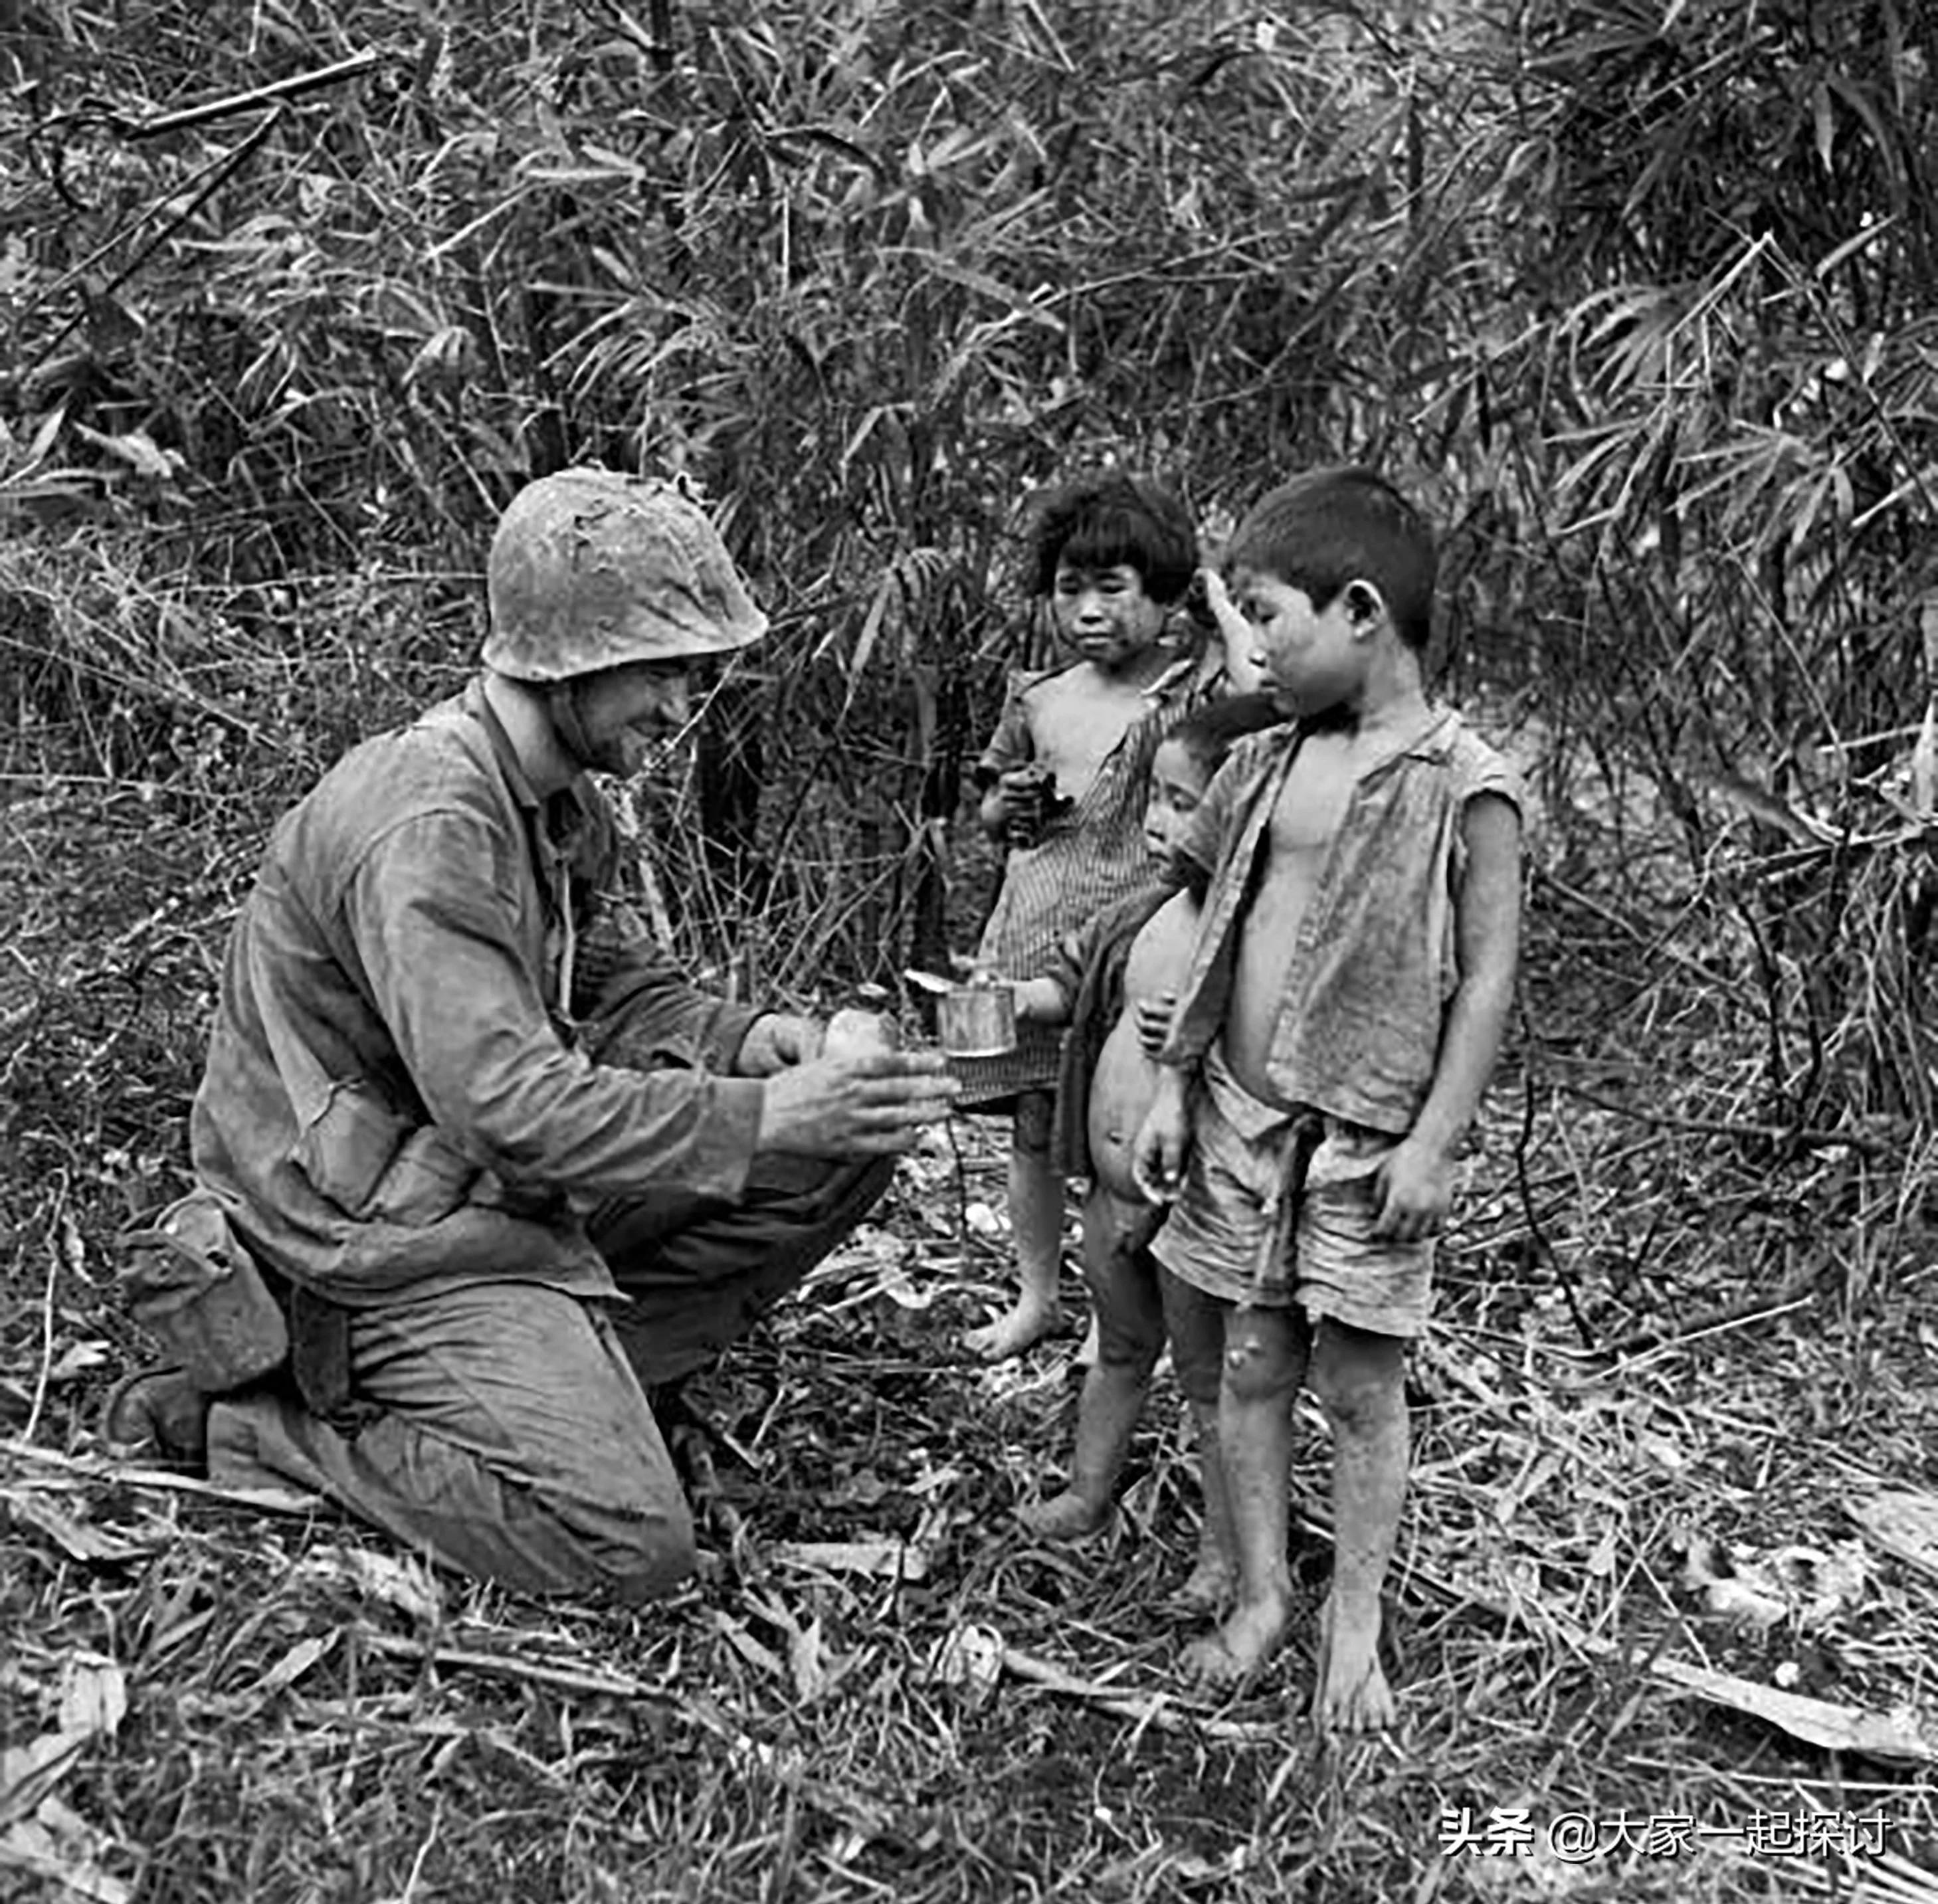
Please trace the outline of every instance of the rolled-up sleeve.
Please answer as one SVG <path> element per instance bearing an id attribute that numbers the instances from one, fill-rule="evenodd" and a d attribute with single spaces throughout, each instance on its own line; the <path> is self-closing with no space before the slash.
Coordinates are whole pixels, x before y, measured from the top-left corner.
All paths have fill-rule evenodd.
<path id="1" fill-rule="evenodd" d="M 764 1097 L 761 1084 L 692 1067 L 644 1072 L 601 1065 L 563 1042 L 548 1014 L 536 974 L 518 940 L 517 863 L 509 842 L 488 819 L 462 809 L 416 815 L 381 836 L 364 856 L 344 897 L 345 922 L 375 1006 L 430 1117 L 476 1163 L 512 1184 L 546 1185 L 578 1196 L 627 1194 L 654 1184 L 731 1198 L 740 1195 L 754 1156 Z M 669 1036 L 676 1025 L 695 1052 L 726 1033 L 703 995 L 661 982 Z"/>
<path id="2" fill-rule="evenodd" d="M 761 1013 L 758 1008 L 721 1001 L 692 985 L 629 906 L 612 905 L 595 931 L 604 955 L 599 983 L 583 1009 L 588 1052 L 597 1062 L 649 1071 L 667 1064 L 704 1068 L 724 1076 L 734 1072 L 747 1031 Z"/>

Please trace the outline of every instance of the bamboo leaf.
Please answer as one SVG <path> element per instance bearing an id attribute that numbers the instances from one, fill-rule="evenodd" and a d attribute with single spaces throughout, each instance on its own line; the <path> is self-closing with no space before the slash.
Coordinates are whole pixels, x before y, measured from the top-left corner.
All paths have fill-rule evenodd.
<path id="1" fill-rule="evenodd" d="M 1816 152 L 1822 169 L 1827 175 L 1833 170 L 1835 128 L 1829 90 L 1824 81 L 1819 78 L 1812 87 L 1811 105 L 1815 129 Z"/>
<path id="2" fill-rule="evenodd" d="M 1814 268 L 1813 275 L 1820 281 L 1829 277 L 1846 260 L 1880 242 L 1889 227 L 1894 223 L 1897 214 L 1894 214 L 1867 225 L 1840 243 Z"/>
<path id="3" fill-rule="evenodd" d="M 1913 752 L 1911 766 L 1911 791 L 1913 809 L 1921 818 L 1928 822 L 1938 813 L 1938 694 L 1928 697 Z"/>
<path id="4" fill-rule="evenodd" d="M 1657 1660 L 1651 1670 L 1658 1676 L 1706 1699 L 1772 1723 L 1794 1737 L 1827 1751 L 1860 1753 L 1887 1760 L 1925 1762 L 1938 1761 L 1938 1745 L 1906 1722 L 1858 1708 L 1794 1694 L 1681 1661 L 1666 1659 Z"/>
<path id="5" fill-rule="evenodd" d="M 1841 74 L 1832 74 L 1825 84 L 1845 102 L 1863 123 L 1894 187 L 1901 184 L 1900 156 L 1895 143 L 1876 104 L 1869 94 Z"/>

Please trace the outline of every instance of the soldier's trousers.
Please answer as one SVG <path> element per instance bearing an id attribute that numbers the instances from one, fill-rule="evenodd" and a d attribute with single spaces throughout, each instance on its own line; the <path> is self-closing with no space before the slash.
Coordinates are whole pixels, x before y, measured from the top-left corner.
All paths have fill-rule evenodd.
<path id="1" fill-rule="evenodd" d="M 627 1301 L 608 1307 L 508 1276 L 344 1315 L 350 1397 L 345 1408 L 319 1413 L 287 1380 L 216 1401 L 209 1420 L 211 1476 L 229 1486 L 296 1485 L 322 1494 L 445 1564 L 521 1590 L 644 1599 L 676 1587 L 694 1565 L 693 1521 L 642 1386 L 673 1381 L 707 1363 L 788 1291 L 852 1228 L 888 1186 L 892 1159 L 850 1165 L 770 1158 L 758 1162 L 743 1199 L 734 1204 L 687 1196 L 612 1204 L 600 1212 L 591 1231 Z"/>

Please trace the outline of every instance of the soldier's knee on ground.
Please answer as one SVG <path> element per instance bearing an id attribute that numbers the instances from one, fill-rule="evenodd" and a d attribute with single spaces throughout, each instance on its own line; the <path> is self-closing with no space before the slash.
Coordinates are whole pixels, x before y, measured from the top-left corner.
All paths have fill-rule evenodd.
<path id="1" fill-rule="evenodd" d="M 587 1519 L 588 1524 L 575 1527 L 568 1522 L 563 1529 L 580 1564 L 591 1576 L 588 1584 L 621 1605 L 635 1605 L 664 1597 L 679 1590 L 694 1574 L 698 1561 L 692 1517 L 682 1502 L 671 1511 L 662 1507 L 640 1510 L 636 1517 L 608 1509 Z"/>
<path id="2" fill-rule="evenodd" d="M 676 1591 L 694 1575 L 698 1561 L 693 1511 L 675 1469 L 659 1449 L 642 1446 L 606 1450 L 596 1485 L 579 1484 L 573 1493 L 549 1504 L 563 1544 L 569 1544 L 576 1568 L 590 1573 L 594 1588 L 628 1605 L 658 1599 Z"/>
<path id="3" fill-rule="evenodd" d="M 380 1416 L 354 1437 L 346 1437 L 289 1396 L 264 1392 L 217 1402 L 209 1417 L 208 1466 L 212 1480 L 235 1488 L 302 1486 L 332 1497 L 346 1508 L 455 1570 L 526 1593 L 603 1598 L 631 1605 L 674 1592 L 695 1571 L 697 1552 L 691 1511 L 668 1470 L 643 1455 L 620 1474 L 624 1447 L 585 1450 L 600 1464 L 597 1474 L 560 1471 L 548 1485 L 515 1476 L 395 1414 Z"/>

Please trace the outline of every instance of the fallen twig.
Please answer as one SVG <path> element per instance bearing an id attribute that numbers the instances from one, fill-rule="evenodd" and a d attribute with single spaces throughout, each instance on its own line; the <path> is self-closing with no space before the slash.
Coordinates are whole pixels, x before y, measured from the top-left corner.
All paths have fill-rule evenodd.
<path id="1" fill-rule="evenodd" d="M 677 1693 L 630 1675 L 561 1667 L 514 1654 L 483 1652 L 421 1642 L 363 1629 L 357 1633 L 359 1644 L 387 1656 L 460 1671 L 476 1671 L 589 1695 L 649 1700 L 671 1706 L 682 1704 Z"/>
<path id="2" fill-rule="evenodd" d="M 21 1439 L 0 1441 L 0 1457 L 15 1457 L 99 1480 L 147 1490 L 186 1494 L 257 1510 L 308 1517 L 327 1510 L 330 1505 L 323 1497 L 293 1489 L 247 1489 L 226 1488 L 197 1477 L 161 1469 L 126 1466 L 104 1458 L 74 1456 L 35 1446 Z"/>
<path id="3" fill-rule="evenodd" d="M 1792 1312 L 1809 1304 L 1823 1271 L 1815 1270 L 1792 1280 L 1785 1290 L 1779 1291 L 1775 1300 L 1759 1297 L 1721 1307 L 1700 1317 L 1690 1326 L 1669 1333 L 1652 1329 L 1640 1329 L 1607 1347 L 1602 1353 L 1632 1359 L 1679 1347 L 1701 1338 Z"/>
<path id="4" fill-rule="evenodd" d="M 1587 1352 L 1596 1353 L 1599 1345 L 1581 1306 L 1577 1280 L 1548 1237 L 1536 1206 L 1526 1167 L 1536 1119 L 1532 1067 L 1523 1067 L 1523 1114 L 1514 1152 L 1516 1181 L 1528 1231 L 1541 1254 L 1554 1270 L 1575 1327 Z"/>
<path id="5" fill-rule="evenodd" d="M 61 1219 L 65 1212 L 68 1184 L 66 1171 L 59 1172 L 53 1212 L 48 1226 L 48 1265 L 41 1304 L 41 1351 L 38 1361 L 35 1385 L 23 1435 L 30 1441 L 38 1427 L 44 1404 L 54 1353 L 56 1298 L 61 1258 L 58 1238 Z"/>
<path id="6" fill-rule="evenodd" d="M 1180 1708 L 1165 1693 L 1138 1694 L 1128 1693 L 1107 1683 L 1077 1678 L 1048 1662 L 1004 1644 L 1001 1651 L 1001 1665 L 1004 1671 L 1061 1696 L 1082 1700 L 1110 1714 L 1165 1729 L 1189 1731 L 1225 1739 L 1253 1741 L 1283 1735 L 1283 1724 L 1250 1723 L 1204 1717 Z"/>
<path id="7" fill-rule="evenodd" d="M 1902 1150 L 1901 1140 L 1842 1130 L 1824 1130 L 1806 1126 L 1791 1126 L 1757 1121 L 1694 1118 L 1639 1108 L 1584 1086 L 1557 1080 L 1555 1088 L 1572 1097 L 1615 1114 L 1657 1128 L 1675 1130 L 1692 1134 L 1754 1138 L 1816 1149 L 1845 1147 L 1870 1155 L 1895 1155 Z"/>
<path id="8" fill-rule="evenodd" d="M 105 124 L 126 138 L 144 139 L 189 129 L 265 105 L 276 103 L 368 73 L 382 64 L 386 55 L 372 48 L 329 65 L 169 113 L 132 118 L 95 102 L 48 121 L 42 131 L 53 131 L 80 121 Z"/>

